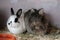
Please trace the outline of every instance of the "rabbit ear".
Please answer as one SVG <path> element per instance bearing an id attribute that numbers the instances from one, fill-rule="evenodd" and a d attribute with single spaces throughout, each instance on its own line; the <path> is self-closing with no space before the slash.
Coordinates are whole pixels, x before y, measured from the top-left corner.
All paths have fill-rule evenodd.
<path id="1" fill-rule="evenodd" d="M 42 8 L 38 10 L 39 14 L 42 15 L 44 13 L 44 9 Z"/>
<path id="2" fill-rule="evenodd" d="M 22 13 L 22 9 L 19 9 L 16 14 L 18 16 L 16 17 L 20 17 Z"/>
<path id="3" fill-rule="evenodd" d="M 14 15 L 14 11 L 12 7 L 11 10 L 11 14 Z"/>
<path id="4" fill-rule="evenodd" d="M 29 9 L 32 11 L 30 12 L 35 12 L 35 10 L 33 9 Z"/>
<path id="5" fill-rule="evenodd" d="M 36 12 L 38 10 L 33 8 L 31 10 L 32 12 Z"/>

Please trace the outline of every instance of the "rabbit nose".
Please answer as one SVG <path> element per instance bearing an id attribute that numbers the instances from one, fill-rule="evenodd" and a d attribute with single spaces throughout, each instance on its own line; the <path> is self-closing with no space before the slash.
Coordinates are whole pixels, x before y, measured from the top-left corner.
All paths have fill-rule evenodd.
<path id="1" fill-rule="evenodd" d="M 7 24 L 10 25 L 10 23 Z"/>
<path id="2" fill-rule="evenodd" d="M 11 20 L 10 23 L 8 23 L 9 26 L 12 22 Z"/>

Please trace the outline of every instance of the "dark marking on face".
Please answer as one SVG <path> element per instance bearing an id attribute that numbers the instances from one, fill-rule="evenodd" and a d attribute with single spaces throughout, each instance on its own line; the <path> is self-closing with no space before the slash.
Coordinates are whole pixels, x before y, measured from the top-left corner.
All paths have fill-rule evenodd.
<path id="1" fill-rule="evenodd" d="M 9 22 L 12 23 L 12 21 Z"/>
<path id="2" fill-rule="evenodd" d="M 15 18 L 15 22 L 18 22 L 18 18 Z"/>
<path id="3" fill-rule="evenodd" d="M 10 25 L 10 23 L 7 24 Z"/>
<path id="4" fill-rule="evenodd" d="M 11 20 L 10 23 L 8 23 L 9 26 L 12 22 Z"/>

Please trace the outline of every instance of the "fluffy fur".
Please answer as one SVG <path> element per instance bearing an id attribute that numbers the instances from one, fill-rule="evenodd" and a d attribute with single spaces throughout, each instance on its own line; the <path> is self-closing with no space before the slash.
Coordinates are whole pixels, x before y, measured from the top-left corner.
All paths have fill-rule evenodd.
<path id="1" fill-rule="evenodd" d="M 48 23 L 48 18 L 43 9 L 44 8 L 42 8 L 38 10 L 36 9 L 31 9 L 27 11 L 24 15 L 25 27 L 26 25 L 28 33 L 37 34 L 45 34 L 47 31 L 48 25 L 49 21 Z"/>
<path id="2" fill-rule="evenodd" d="M 8 30 L 12 33 L 17 34 L 24 33 L 22 32 L 26 31 L 26 28 L 24 22 L 24 16 L 22 12 L 22 9 L 19 9 L 15 15 L 13 8 L 11 8 L 11 16 L 8 18 L 7 25 Z"/>

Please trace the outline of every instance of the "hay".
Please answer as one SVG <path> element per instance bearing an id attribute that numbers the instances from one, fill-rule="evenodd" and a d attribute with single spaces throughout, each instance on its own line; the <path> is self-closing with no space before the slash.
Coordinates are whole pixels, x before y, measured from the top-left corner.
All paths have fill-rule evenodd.
<path id="1" fill-rule="evenodd" d="M 55 30 L 52 34 L 44 35 L 39 35 L 27 34 L 17 34 L 19 35 L 12 34 L 15 36 L 17 40 L 60 40 L 60 30 Z M 13 34 L 11 33 L 8 31 L 0 31 L 0 33 L 4 33 Z"/>

